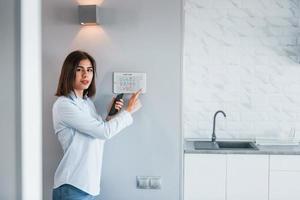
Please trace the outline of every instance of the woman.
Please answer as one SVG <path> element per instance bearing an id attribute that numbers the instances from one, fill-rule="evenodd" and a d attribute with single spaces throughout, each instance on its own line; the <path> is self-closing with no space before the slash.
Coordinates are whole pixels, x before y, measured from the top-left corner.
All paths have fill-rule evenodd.
<path id="1" fill-rule="evenodd" d="M 95 82 L 96 66 L 95 61 L 88 53 L 81 51 L 74 51 L 67 56 L 63 64 L 56 94 L 59 97 L 53 105 L 53 120 L 55 132 L 63 149 L 64 154 L 55 173 L 54 179 L 53 200 L 87 200 L 94 199 L 100 192 L 100 182 L 102 161 L 103 149 L 105 140 L 109 139 L 131 124 L 133 120 L 131 114 L 138 109 L 140 90 L 132 95 L 125 110 L 121 111 L 123 104 L 123 100 L 117 101 L 115 107 L 120 112 L 104 121 L 97 113 L 94 105 L 90 98 L 95 95 L 96 89 Z"/>

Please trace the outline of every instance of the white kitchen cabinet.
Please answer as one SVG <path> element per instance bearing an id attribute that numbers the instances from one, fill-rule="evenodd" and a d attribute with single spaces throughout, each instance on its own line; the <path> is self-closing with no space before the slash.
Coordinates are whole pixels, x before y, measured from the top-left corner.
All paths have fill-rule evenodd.
<path id="1" fill-rule="evenodd" d="M 269 161 L 269 155 L 231 154 L 185 154 L 184 179 L 184 200 L 254 200 L 268 200 Z"/>
<path id="2" fill-rule="evenodd" d="M 184 200 L 257 200 L 300 200 L 300 155 L 265 155 L 243 154 L 185 154 L 184 169 Z"/>
<path id="3" fill-rule="evenodd" d="M 238 154 L 228 154 L 227 157 L 227 175 L 226 182 L 227 190 L 226 188 L 227 194 L 227 200 L 268 200 L 268 182 L 269 160 L 269 155 L 260 155 Z"/>
<path id="4" fill-rule="evenodd" d="M 184 200 L 225 200 L 225 196 L 226 168 L 226 155 L 222 154 L 185 154 L 184 169 Z"/>
<path id="5" fill-rule="evenodd" d="M 300 189 L 299 191 L 300 183 L 300 155 L 270 155 L 270 177 L 269 196 L 270 196 L 269 200 L 300 200 Z"/>

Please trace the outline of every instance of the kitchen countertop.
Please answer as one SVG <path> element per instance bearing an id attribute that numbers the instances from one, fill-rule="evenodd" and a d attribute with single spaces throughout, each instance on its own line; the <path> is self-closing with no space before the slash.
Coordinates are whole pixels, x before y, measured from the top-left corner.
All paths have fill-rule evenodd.
<path id="1" fill-rule="evenodd" d="M 258 150 L 242 149 L 233 149 L 228 150 L 228 149 L 208 150 L 195 150 L 193 142 L 195 141 L 193 140 L 185 140 L 184 145 L 184 153 L 189 153 L 210 154 L 262 154 L 283 155 L 300 155 L 300 145 L 256 145 L 258 148 Z"/>

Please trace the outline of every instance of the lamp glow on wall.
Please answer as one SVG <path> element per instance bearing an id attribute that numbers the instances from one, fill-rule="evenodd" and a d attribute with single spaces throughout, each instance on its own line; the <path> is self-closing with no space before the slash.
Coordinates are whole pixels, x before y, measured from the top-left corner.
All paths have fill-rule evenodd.
<path id="1" fill-rule="evenodd" d="M 82 25 L 99 25 L 100 23 L 100 10 L 99 6 L 95 5 L 79 5 L 78 9 L 79 13 L 79 23 Z"/>

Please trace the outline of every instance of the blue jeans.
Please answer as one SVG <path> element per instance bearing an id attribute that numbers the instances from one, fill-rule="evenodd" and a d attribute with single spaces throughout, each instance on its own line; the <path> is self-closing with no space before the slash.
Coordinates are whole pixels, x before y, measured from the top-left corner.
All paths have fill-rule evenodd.
<path id="1" fill-rule="evenodd" d="M 68 184 L 64 184 L 57 188 L 53 189 L 53 200 L 94 200 L 96 199 L 95 196 L 90 195 L 87 193 L 73 186 Z"/>

